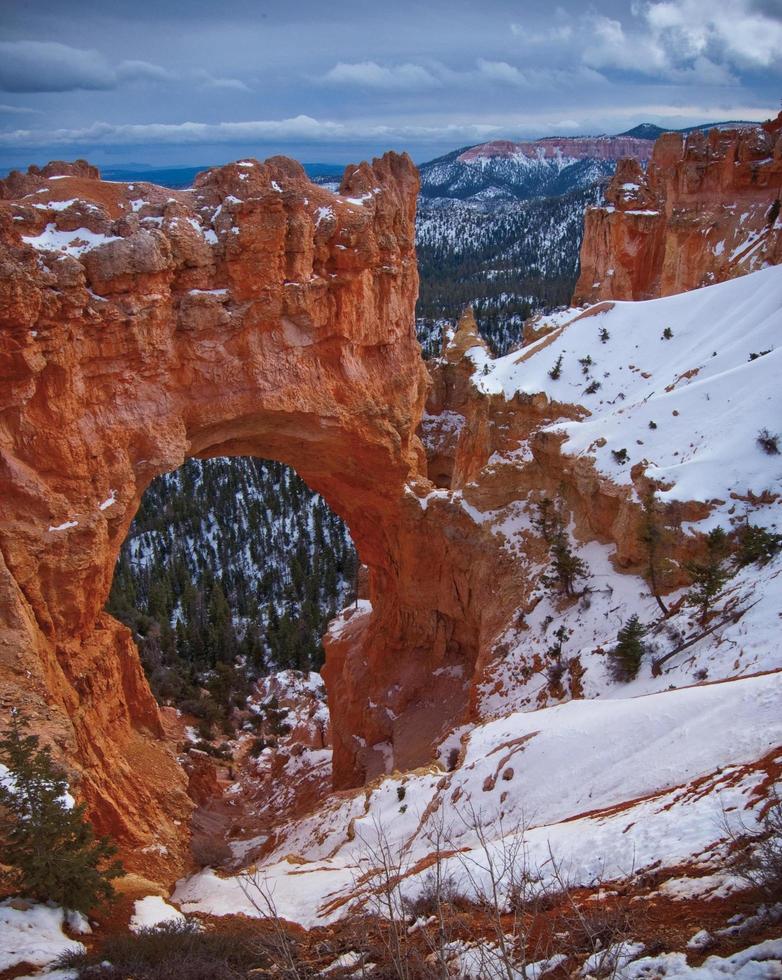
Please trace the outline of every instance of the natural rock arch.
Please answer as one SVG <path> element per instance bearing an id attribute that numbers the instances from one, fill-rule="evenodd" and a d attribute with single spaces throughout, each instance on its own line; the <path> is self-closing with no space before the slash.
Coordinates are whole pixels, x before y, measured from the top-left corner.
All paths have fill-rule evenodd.
<path id="1" fill-rule="evenodd" d="M 408 158 L 390 154 L 372 164 L 348 169 L 339 196 L 309 183 L 299 165 L 281 158 L 232 165 L 201 175 L 192 191 L 172 192 L 149 185 L 104 184 L 87 165 L 58 165 L 9 178 L 0 190 L 1 334 L 0 495 L 4 515 L 0 534 L 0 691 L 4 711 L 18 705 L 51 737 L 74 767 L 99 828 L 138 846 L 153 842 L 168 848 L 175 866 L 188 808 L 182 776 L 168 747 L 129 632 L 103 611 L 118 551 L 146 486 L 158 474 L 176 469 L 188 456 L 258 455 L 291 464 L 348 523 L 377 594 L 392 592 L 404 485 L 421 469 L 421 447 L 415 435 L 426 391 L 426 374 L 413 330 L 417 285 L 413 224 L 418 175 Z"/>
<path id="2" fill-rule="evenodd" d="M 87 164 L 53 164 L 0 182 L 0 714 L 18 705 L 60 750 L 99 829 L 120 839 L 128 865 L 160 880 L 173 877 L 184 865 L 191 803 L 129 632 L 103 611 L 118 552 L 145 488 L 156 475 L 176 469 L 189 456 L 256 455 L 290 464 L 345 519 L 369 574 L 370 609 L 349 610 L 326 641 L 326 681 L 331 709 L 335 787 L 356 786 L 384 771 L 427 764 L 439 735 L 471 713 L 482 668 L 527 586 L 515 559 L 465 499 L 467 489 L 479 507 L 499 507 L 520 492 L 499 473 L 478 487 L 475 476 L 508 439 L 540 421 L 539 406 L 483 396 L 467 380 L 473 368 L 463 351 L 480 341 L 465 327 L 435 373 L 428 404 L 436 416 L 450 405 L 464 418 L 457 444 L 430 451 L 450 454 L 451 491 L 433 492 L 418 432 L 430 383 L 413 330 L 417 280 L 413 227 L 418 178 L 410 159 L 392 155 L 348 169 L 338 195 L 310 183 L 299 165 L 282 158 L 240 162 L 200 175 L 191 191 L 174 192 L 146 184 L 105 184 Z"/>

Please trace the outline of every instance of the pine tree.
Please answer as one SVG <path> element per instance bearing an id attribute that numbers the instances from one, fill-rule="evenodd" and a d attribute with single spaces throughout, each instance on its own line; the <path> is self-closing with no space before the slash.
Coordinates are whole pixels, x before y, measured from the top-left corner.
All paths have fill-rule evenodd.
<path id="1" fill-rule="evenodd" d="M 618 632 L 616 645 L 609 653 L 612 674 L 615 680 L 627 682 L 633 679 L 637 676 L 641 661 L 646 651 L 642 638 L 646 630 L 645 626 L 640 623 L 638 615 L 634 613 Z"/>
<path id="2" fill-rule="evenodd" d="M 555 505 L 549 497 L 542 498 L 536 505 L 536 512 L 532 519 L 532 525 L 548 544 L 552 570 L 542 580 L 547 584 L 570 598 L 575 594 L 575 584 L 578 579 L 588 577 L 588 566 L 574 551 L 570 541 L 563 513 L 563 505 L 561 495 Z"/>
<path id="3" fill-rule="evenodd" d="M 763 527 L 746 523 L 739 528 L 738 539 L 738 552 L 736 556 L 736 562 L 740 568 L 750 564 L 766 565 L 782 548 L 782 536 Z"/>
<path id="4" fill-rule="evenodd" d="M 729 551 L 729 543 L 725 531 L 717 526 L 708 534 L 706 544 L 706 555 L 703 561 L 689 561 L 685 567 L 692 580 L 692 586 L 686 597 L 688 603 L 699 609 L 701 625 L 705 624 L 714 601 L 731 575 L 724 561 Z"/>
<path id="5" fill-rule="evenodd" d="M 555 533 L 557 529 L 557 516 L 553 502 L 550 497 L 544 497 L 536 503 L 536 511 L 531 519 L 532 526 L 543 538 L 547 544 L 551 544 Z"/>
<path id="6" fill-rule="evenodd" d="M 11 867 L 14 885 L 25 895 L 40 901 L 51 901 L 66 908 L 86 913 L 110 900 L 114 894 L 112 880 L 125 874 L 121 863 L 114 859 L 116 848 L 108 838 L 96 836 L 86 817 L 84 804 L 69 806 L 66 777 L 63 772 L 53 761 L 48 747 L 40 747 L 38 736 L 25 734 L 25 720 L 14 713 L 9 730 L 0 741 L 0 756 L 9 770 L 9 777 L 0 787 L 0 850 L 3 862 Z"/>
<path id="7" fill-rule="evenodd" d="M 588 573 L 588 566 L 573 550 L 565 526 L 560 526 L 555 535 L 550 548 L 553 572 L 549 578 L 565 596 L 572 597 L 575 593 L 575 584 L 578 579 L 586 577 Z"/>

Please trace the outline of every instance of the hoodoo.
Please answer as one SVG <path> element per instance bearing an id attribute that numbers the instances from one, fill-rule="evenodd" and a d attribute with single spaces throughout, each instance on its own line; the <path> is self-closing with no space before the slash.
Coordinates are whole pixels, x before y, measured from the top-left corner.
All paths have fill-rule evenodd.
<path id="1" fill-rule="evenodd" d="M 606 299 L 640 300 L 666 296 L 735 277 L 782 261 L 782 225 L 773 206 L 782 193 L 782 114 L 762 126 L 731 130 L 694 131 L 685 137 L 678 133 L 666 133 L 657 140 L 646 172 L 635 159 L 621 161 L 606 193 L 606 205 L 587 210 L 581 252 L 581 273 L 573 295 L 576 305 Z"/>

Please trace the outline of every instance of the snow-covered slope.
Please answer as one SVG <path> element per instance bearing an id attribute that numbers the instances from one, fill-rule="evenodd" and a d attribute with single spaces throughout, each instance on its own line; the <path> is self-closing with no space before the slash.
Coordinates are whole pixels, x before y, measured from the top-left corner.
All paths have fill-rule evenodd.
<path id="1" fill-rule="evenodd" d="M 585 406 L 584 419 L 555 424 L 566 436 L 564 453 L 594 456 L 599 469 L 616 481 L 629 482 L 632 468 L 641 462 L 649 476 L 663 485 L 661 499 L 714 501 L 713 523 L 737 514 L 750 493 L 759 498 L 782 481 L 782 454 L 764 452 L 757 439 L 761 429 L 780 431 L 782 420 L 782 387 L 778 381 L 782 364 L 782 268 L 774 267 L 725 283 L 653 301 L 598 304 L 585 314 L 576 311 L 558 315 L 566 323 L 522 352 L 492 361 L 478 347 L 469 352 L 478 369 L 475 385 L 484 393 L 501 392 L 509 399 L 517 392 L 544 393 L 552 401 Z M 554 381 L 549 374 L 561 357 L 559 377 Z"/>

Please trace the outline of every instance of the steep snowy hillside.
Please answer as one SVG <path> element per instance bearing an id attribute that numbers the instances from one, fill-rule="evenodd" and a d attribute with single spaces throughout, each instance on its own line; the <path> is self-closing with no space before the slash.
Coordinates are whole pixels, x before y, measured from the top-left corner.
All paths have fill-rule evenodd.
<path id="1" fill-rule="evenodd" d="M 565 433 L 564 453 L 593 456 L 599 469 L 616 482 L 631 482 L 634 468 L 640 463 L 648 476 L 661 486 L 661 500 L 698 500 L 710 503 L 712 524 L 736 515 L 741 501 L 756 502 L 782 479 L 780 447 L 764 450 L 757 437 L 761 430 L 778 428 L 782 414 L 782 390 L 776 382 L 782 360 L 779 337 L 782 326 L 782 269 L 774 267 L 718 285 L 647 302 L 605 302 L 582 313 L 565 311 L 552 320 L 553 330 L 519 354 L 492 361 L 478 347 L 469 352 L 477 367 L 476 387 L 486 393 L 502 392 L 508 400 L 518 392 L 529 394 L 544 392 L 549 401 L 577 404 L 586 408 L 580 421 L 561 422 L 552 431 Z"/>
<path id="2" fill-rule="evenodd" d="M 496 887 L 512 903 L 521 861 L 527 888 L 569 885 L 648 888 L 637 900 L 643 917 L 658 901 L 691 898 L 716 902 L 744 887 L 730 860 L 730 835 L 755 831 L 782 764 L 782 662 L 777 641 L 782 604 L 782 471 L 778 337 L 782 324 L 782 268 L 771 268 L 744 278 L 659 301 L 608 304 L 562 313 L 538 325 L 544 336 L 521 351 L 493 361 L 477 341 L 467 345 L 466 363 L 475 404 L 549 405 L 550 416 L 505 452 L 495 452 L 480 474 L 459 489 L 440 489 L 418 498 L 422 508 L 459 507 L 521 562 L 535 587 L 531 602 L 517 609 L 498 638 L 470 719 L 441 741 L 438 762 L 415 772 L 387 774 L 358 792 L 340 794 L 280 829 L 258 858 L 256 878 L 272 891 L 280 915 L 312 926 L 372 905 L 391 859 L 394 895 L 411 899 L 427 889 L 433 866 L 465 894 L 485 896 Z M 662 571 L 666 555 L 692 555 L 684 564 L 672 560 L 671 582 L 655 596 L 648 569 L 618 568 L 616 551 L 570 519 L 567 503 L 545 505 L 545 459 L 553 439 L 571 468 L 563 479 L 586 481 L 593 466 L 603 482 L 601 494 L 630 492 L 640 509 L 656 487 L 649 537 L 659 549 L 647 559 Z M 175 897 L 185 911 L 257 913 L 243 880 L 204 871 L 180 884 Z M 541 540 L 551 542 L 551 558 L 576 557 L 577 588 L 564 590 L 555 585 Z M 364 602 L 332 624 L 335 637 L 370 611 Z M 453 430 L 467 438 L 474 423 L 451 408 Z M 620 632 L 637 616 L 636 645 Z M 500 485 L 511 501 L 491 506 Z M 643 943 L 632 944 L 630 960 L 642 955 Z"/>

